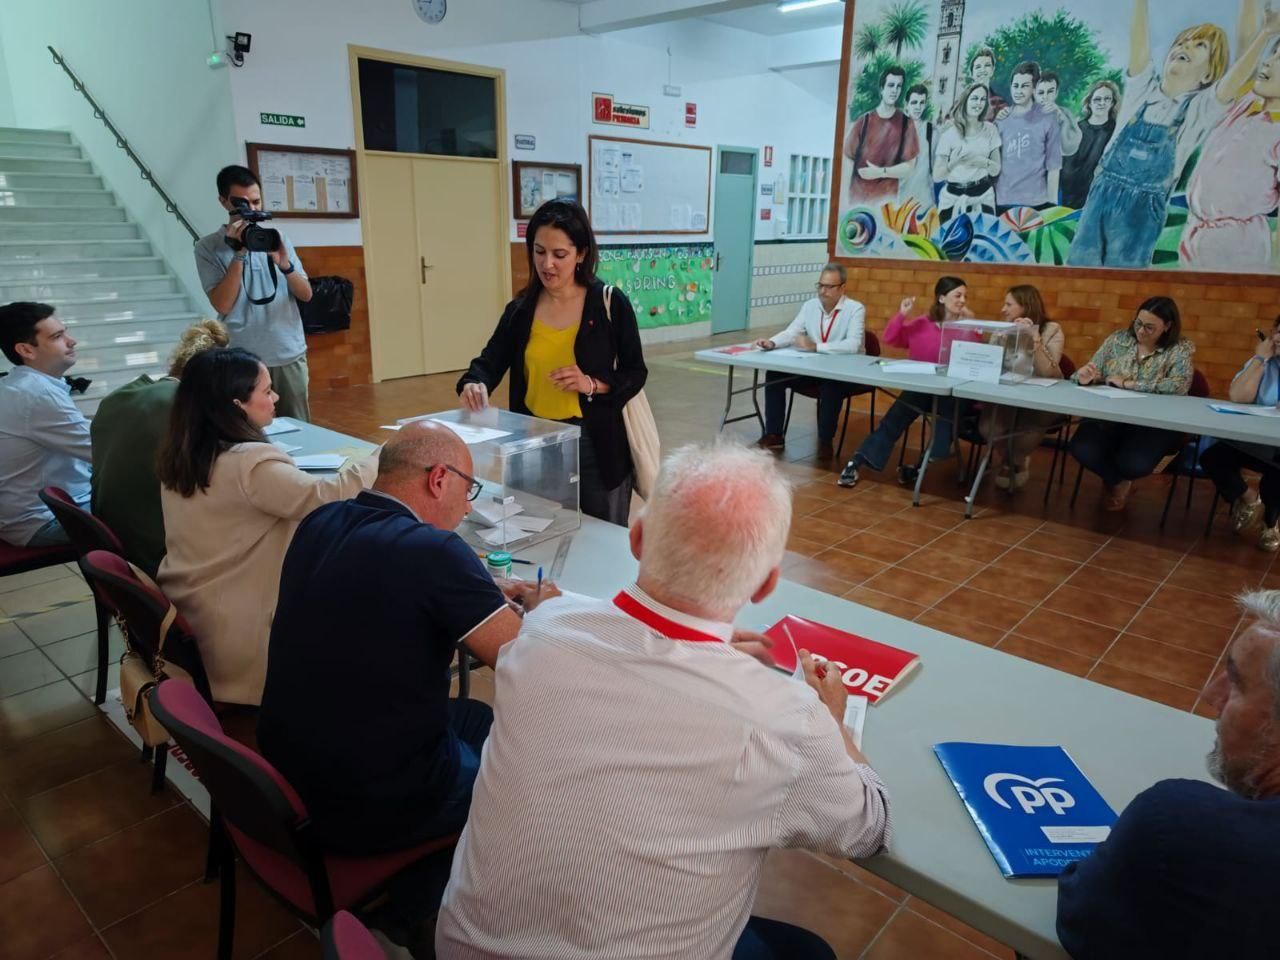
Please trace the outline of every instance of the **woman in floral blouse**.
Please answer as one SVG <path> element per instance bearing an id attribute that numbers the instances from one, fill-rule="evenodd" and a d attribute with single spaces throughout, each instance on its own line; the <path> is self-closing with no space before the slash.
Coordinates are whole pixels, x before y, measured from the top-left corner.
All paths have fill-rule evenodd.
<path id="1" fill-rule="evenodd" d="M 1082 386 L 1101 385 L 1147 393 L 1187 395 L 1193 376 L 1194 343 L 1181 336 L 1180 316 L 1176 303 L 1169 297 L 1151 297 L 1142 303 L 1131 325 L 1108 336 L 1089 362 L 1079 369 L 1073 378 Z M 1103 508 L 1112 511 L 1124 508 L 1133 480 L 1150 474 L 1162 458 L 1176 451 L 1181 436 L 1175 432 L 1117 422 L 1087 420 L 1079 426 L 1070 444 L 1071 454 L 1087 469 L 1099 475 L 1105 486 Z"/>

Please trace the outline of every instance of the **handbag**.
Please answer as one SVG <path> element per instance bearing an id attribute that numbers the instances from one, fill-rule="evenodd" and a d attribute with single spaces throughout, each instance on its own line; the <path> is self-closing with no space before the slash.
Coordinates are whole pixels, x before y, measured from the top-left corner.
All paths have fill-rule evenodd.
<path id="1" fill-rule="evenodd" d="M 642 500 L 647 500 L 652 493 L 661 461 L 660 440 L 655 419 L 643 388 L 623 406 L 622 413 L 633 463 L 635 493 Z M 615 287 L 606 284 L 603 295 L 606 318 L 612 327 L 611 298 Z M 619 365 L 615 351 L 614 370 Z"/>
<path id="2" fill-rule="evenodd" d="M 187 671 L 166 662 L 163 655 L 165 641 L 178 613 L 176 606 L 171 601 L 162 620 L 159 632 L 155 658 L 149 663 L 143 653 L 135 650 L 129 642 L 130 633 L 127 624 L 121 624 L 121 631 L 125 638 L 126 650 L 121 660 L 120 679 L 120 693 L 126 717 L 147 747 L 158 747 L 168 742 L 170 736 L 151 712 L 147 693 L 162 679 L 184 679 L 190 682 L 191 678 Z M 129 564 L 135 575 L 145 584 L 159 591 L 152 578 L 132 564 Z"/>

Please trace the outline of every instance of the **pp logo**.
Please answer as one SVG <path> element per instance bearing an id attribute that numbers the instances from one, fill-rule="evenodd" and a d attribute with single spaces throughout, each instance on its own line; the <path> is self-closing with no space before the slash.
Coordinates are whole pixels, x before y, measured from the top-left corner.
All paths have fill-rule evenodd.
<path id="1" fill-rule="evenodd" d="M 1023 776 L 1009 773 L 992 773 L 984 779 L 984 789 L 990 798 L 1006 809 L 1012 809 L 1011 805 L 1000 793 L 1000 785 L 1006 782 L 1017 783 L 1007 789 L 1026 814 L 1031 814 L 1038 808 L 1046 806 L 1056 815 L 1063 815 L 1067 809 L 1075 805 L 1075 798 L 1063 788 L 1045 785 L 1064 782 L 1059 778 L 1049 777 L 1038 780 L 1033 780 Z"/>

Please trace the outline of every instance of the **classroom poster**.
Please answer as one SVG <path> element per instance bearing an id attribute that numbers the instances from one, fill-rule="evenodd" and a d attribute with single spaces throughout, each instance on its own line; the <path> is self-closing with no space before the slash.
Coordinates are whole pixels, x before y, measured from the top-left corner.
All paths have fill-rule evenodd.
<path id="1" fill-rule="evenodd" d="M 1256 0 L 1206 4 L 1190 0 L 1074 0 L 1070 5 L 1019 0 L 858 0 L 843 53 L 849 82 L 842 98 L 840 175 L 833 184 L 837 256 L 1274 274 L 1280 261 L 1276 211 L 1280 196 L 1280 15 Z"/>
<path id="2" fill-rule="evenodd" d="M 711 316 L 712 270 L 714 263 L 714 248 L 712 244 L 688 244 L 671 246 L 626 246 L 601 248 L 598 275 L 603 282 L 613 285 L 626 294 L 633 306 L 641 329 L 709 321 Z"/>

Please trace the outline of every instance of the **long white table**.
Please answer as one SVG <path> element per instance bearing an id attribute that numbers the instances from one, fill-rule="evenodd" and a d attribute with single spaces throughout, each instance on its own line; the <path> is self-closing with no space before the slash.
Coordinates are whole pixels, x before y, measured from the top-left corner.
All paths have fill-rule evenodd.
<path id="1" fill-rule="evenodd" d="M 965 381 L 940 374 L 909 374 L 886 371 L 878 358 L 865 355 L 808 353 L 781 348 L 772 351 L 756 350 L 727 354 L 721 349 L 704 349 L 693 354 L 696 360 L 729 367 L 725 409 L 721 422 L 721 429 L 728 424 L 752 417 L 729 417 L 733 397 L 748 392 L 763 433 L 764 425 L 757 398 L 760 371 L 781 373 L 790 376 L 812 377 L 873 387 L 897 395 L 908 391 L 932 397 L 931 407 L 919 409 L 931 428 L 938 418 L 938 398 L 950 396 Z M 919 467 L 913 492 L 913 504 L 919 505 L 921 491 L 930 460 L 931 448 L 926 446 Z M 734 370 L 738 365 L 752 370 L 752 386 L 735 389 L 733 385 Z"/>
<path id="2" fill-rule="evenodd" d="M 869 870 L 1035 960 L 1067 957 L 1056 937 L 1056 880 L 1004 880 L 932 750 L 933 743 L 949 740 L 1063 746 L 1117 812 L 1157 780 L 1176 777 L 1207 780 L 1203 759 L 1213 740 L 1213 726 L 1208 720 L 1057 671 L 785 580 L 770 598 L 741 612 L 737 622 L 744 628 L 761 630 L 787 614 L 799 614 L 916 652 L 922 663 L 891 695 L 869 710 L 864 737 L 865 752 L 890 788 L 895 832 L 889 852 L 861 862 Z M 606 598 L 634 580 L 637 570 L 624 529 L 585 516 L 570 548 L 560 585 L 577 593 Z M 373 445 L 309 424 L 280 438 L 310 453 L 367 450 Z M 559 542 L 553 539 L 518 552 L 549 570 Z"/>

